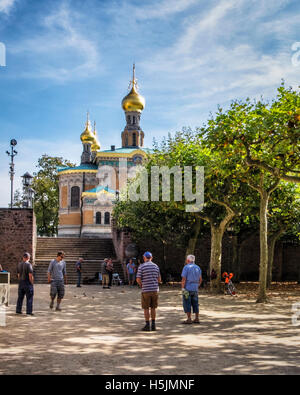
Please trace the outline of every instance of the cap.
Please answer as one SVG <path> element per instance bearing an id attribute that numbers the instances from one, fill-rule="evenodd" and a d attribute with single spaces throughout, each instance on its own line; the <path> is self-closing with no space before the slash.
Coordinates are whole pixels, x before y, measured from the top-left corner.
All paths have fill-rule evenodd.
<path id="1" fill-rule="evenodd" d="M 152 256 L 151 252 L 145 252 L 144 255 L 144 257 L 148 259 L 152 258 Z"/>

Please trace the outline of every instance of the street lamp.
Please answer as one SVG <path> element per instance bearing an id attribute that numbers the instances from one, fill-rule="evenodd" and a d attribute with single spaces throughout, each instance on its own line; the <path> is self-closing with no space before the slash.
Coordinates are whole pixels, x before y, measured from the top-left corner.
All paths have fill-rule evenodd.
<path id="1" fill-rule="evenodd" d="M 32 176 L 27 172 L 20 178 L 22 178 L 23 188 L 23 208 L 31 208 L 32 206 L 33 193 L 33 189 L 29 187 L 32 185 L 33 176 Z"/>
<path id="2" fill-rule="evenodd" d="M 11 185 L 11 202 L 10 206 L 12 210 L 13 206 L 13 184 L 15 172 L 14 169 L 14 158 L 17 154 L 17 151 L 13 148 L 17 145 L 17 141 L 14 139 L 13 138 L 10 142 L 11 149 L 10 153 L 9 151 L 6 151 L 7 155 L 10 156 L 11 161 L 10 164 L 10 172 L 9 170 Z"/>
<path id="3" fill-rule="evenodd" d="M 30 186 L 31 186 L 32 182 L 33 176 L 32 176 L 27 172 L 22 176 L 23 182 L 23 186 L 27 188 Z"/>

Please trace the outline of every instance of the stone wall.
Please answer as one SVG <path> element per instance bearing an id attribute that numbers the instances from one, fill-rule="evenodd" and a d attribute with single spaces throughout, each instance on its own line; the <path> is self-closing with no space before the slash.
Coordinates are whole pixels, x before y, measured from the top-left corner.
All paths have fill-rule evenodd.
<path id="1" fill-rule="evenodd" d="M 0 209 L 0 262 L 3 268 L 11 273 L 11 279 L 14 283 L 17 279 L 17 275 L 16 271 L 17 265 L 21 260 L 24 253 L 29 252 L 32 257 L 32 262 L 34 262 L 35 257 L 36 235 L 36 228 L 35 217 L 32 209 Z"/>
<path id="2" fill-rule="evenodd" d="M 234 239 L 225 235 L 223 240 L 222 263 L 222 271 L 231 271 L 239 275 L 241 281 L 258 281 L 259 277 L 259 257 L 260 253 L 259 238 L 256 234 L 250 237 L 244 242 L 239 254 L 241 263 L 238 267 L 234 267 L 233 259 L 234 253 Z M 175 245 L 169 245 L 165 247 L 166 263 L 164 260 L 163 248 L 161 244 L 150 239 L 146 239 L 139 242 L 140 259 L 144 251 L 151 251 L 153 255 L 153 261 L 159 265 L 165 279 L 169 273 L 176 279 L 180 279 L 180 275 L 185 258 L 185 247 L 179 247 Z M 274 257 L 273 278 L 274 281 L 300 281 L 300 245 L 295 243 L 290 243 L 279 241 L 276 245 Z M 204 277 L 209 269 L 210 255 L 210 235 L 202 237 L 198 242 L 195 252 L 196 260 L 204 272 Z M 117 233 L 117 229 L 113 228 L 113 238 L 118 257 L 122 257 L 122 262 L 126 259 L 124 252 L 127 245 L 132 242 L 129 231 Z"/>

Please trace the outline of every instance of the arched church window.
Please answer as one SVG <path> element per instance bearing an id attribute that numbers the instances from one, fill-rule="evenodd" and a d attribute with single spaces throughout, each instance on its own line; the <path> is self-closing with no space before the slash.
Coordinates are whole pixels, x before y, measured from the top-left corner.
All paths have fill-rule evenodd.
<path id="1" fill-rule="evenodd" d="M 71 207 L 74 208 L 78 208 L 80 205 L 80 188 L 77 186 L 73 186 L 71 189 Z"/>
<path id="2" fill-rule="evenodd" d="M 96 215 L 96 224 L 101 224 L 101 212 L 97 212 Z"/>
<path id="3" fill-rule="evenodd" d="M 130 124 L 130 115 L 128 115 L 127 118 L 127 123 Z"/>
<path id="4" fill-rule="evenodd" d="M 109 225 L 110 223 L 110 214 L 109 212 L 105 212 L 104 219 L 104 223 L 105 225 Z"/>
<path id="5" fill-rule="evenodd" d="M 136 122 L 136 118 L 137 117 L 133 116 L 133 124 L 137 123 Z"/>
<path id="6" fill-rule="evenodd" d="M 133 137 L 132 135 L 133 139 L 133 144 L 131 145 L 136 146 L 136 133 L 133 133 Z"/>

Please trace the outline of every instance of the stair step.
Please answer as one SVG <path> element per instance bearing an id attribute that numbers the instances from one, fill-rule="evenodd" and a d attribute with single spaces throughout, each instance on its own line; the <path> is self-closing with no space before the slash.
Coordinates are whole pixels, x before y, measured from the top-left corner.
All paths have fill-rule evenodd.
<path id="1" fill-rule="evenodd" d="M 113 259 L 114 271 L 118 273 L 123 280 L 124 278 L 123 267 L 121 263 L 117 261 L 114 247 L 112 239 L 86 238 L 43 238 L 37 238 L 36 256 L 35 259 L 34 274 L 36 283 L 47 283 L 47 271 L 50 261 L 55 258 L 58 251 L 62 250 L 65 254 L 65 258 L 67 265 L 67 275 L 69 284 L 75 284 L 77 280 L 77 274 L 75 268 L 75 264 L 78 260 L 81 256 L 84 260 L 82 267 L 82 280 L 86 277 L 93 278 L 96 272 L 100 272 L 102 263 L 104 259 L 109 257 Z"/>

